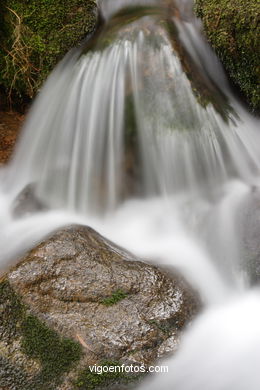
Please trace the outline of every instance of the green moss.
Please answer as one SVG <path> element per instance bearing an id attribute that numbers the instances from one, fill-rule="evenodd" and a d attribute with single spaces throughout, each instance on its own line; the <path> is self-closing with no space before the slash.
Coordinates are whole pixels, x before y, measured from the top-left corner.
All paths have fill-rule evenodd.
<path id="1" fill-rule="evenodd" d="M 107 297 L 102 300 L 101 301 L 102 304 L 107 306 L 111 306 L 126 298 L 128 294 L 123 291 L 119 289 L 112 293 L 113 294 L 109 297 Z"/>
<path id="2" fill-rule="evenodd" d="M 1 42 L 0 55 L 0 85 L 3 85 L 10 94 L 16 93 L 19 96 L 28 96 L 32 97 L 38 90 L 48 74 L 69 49 L 73 47 L 89 33 L 94 29 L 96 18 L 95 14 L 96 6 L 95 0 L 71 0 L 69 3 L 64 0 L 4 0 L 0 6 L 0 38 Z"/>
<path id="3" fill-rule="evenodd" d="M 179 57 L 182 67 L 182 68 L 191 84 L 192 91 L 198 102 L 204 108 L 208 106 L 208 104 L 212 104 L 217 112 L 222 116 L 223 120 L 227 122 L 229 120 L 232 109 L 226 96 L 221 89 L 221 86 L 217 85 L 213 79 L 204 74 L 193 59 L 189 52 L 182 43 L 178 30 L 175 24 L 172 20 L 168 20 L 165 26 L 172 44 Z M 191 127 L 187 126 L 194 130 L 194 124 L 190 122 Z M 183 124 L 177 124 L 178 128 L 182 128 Z"/>
<path id="4" fill-rule="evenodd" d="M 107 372 L 99 371 L 101 373 L 99 374 L 93 370 L 92 372 L 88 369 L 82 371 L 79 376 L 75 384 L 75 388 L 81 390 L 93 390 L 97 388 L 103 388 L 105 389 L 109 387 L 114 384 L 124 383 L 124 384 L 129 382 L 135 380 L 140 377 L 140 375 L 136 376 L 127 374 L 121 369 L 121 363 L 117 361 L 103 361 L 97 366 L 97 370 L 100 370 L 100 368 L 107 367 Z M 111 373 L 109 370 L 111 366 Z"/>
<path id="5" fill-rule="evenodd" d="M 241 90 L 247 98 L 253 109 L 260 110 L 260 87 L 259 89 L 260 74 L 259 61 L 260 51 L 258 39 L 260 31 L 258 18 L 259 10 L 259 4 L 253 0 L 196 0 L 196 12 L 198 16 L 202 18 L 205 32 L 210 42 L 223 63 L 228 73 L 233 81 Z"/>
<path id="6" fill-rule="evenodd" d="M 19 325 L 23 317 L 24 319 L 26 309 L 24 305 L 23 305 L 18 297 L 14 292 L 7 281 L 2 281 L 0 284 L 0 311 L 1 317 L 0 324 L 1 328 L 0 335 L 2 339 L 4 337 L 8 339 L 16 337 L 19 330 Z"/>
<path id="7" fill-rule="evenodd" d="M 21 341 L 21 349 L 27 356 L 40 362 L 41 366 L 41 370 L 39 374 L 34 377 L 32 382 L 28 388 L 31 390 L 43 390 L 52 389 L 54 384 L 58 384 L 63 374 L 69 371 L 73 366 L 81 357 L 83 352 L 80 344 L 70 339 L 62 337 L 56 332 L 48 327 L 46 324 L 28 312 L 28 308 L 21 301 L 12 289 L 10 285 L 6 280 L 0 283 L 0 304 L 2 311 L 0 325 L 0 335 L 2 340 L 6 340 L 11 342 L 19 338 Z M 17 388 L 25 390 L 25 387 Z M 26 374 L 23 375 L 26 379 Z"/>
<path id="8" fill-rule="evenodd" d="M 70 339 L 60 337 L 56 332 L 49 328 L 37 318 L 35 316 L 29 315 L 24 320 L 21 325 L 22 341 L 22 347 L 27 356 L 40 360 L 42 367 L 42 371 L 39 377 L 45 381 L 51 381 L 70 369 L 73 363 L 79 360 L 82 354 L 81 347 L 79 344 Z"/>

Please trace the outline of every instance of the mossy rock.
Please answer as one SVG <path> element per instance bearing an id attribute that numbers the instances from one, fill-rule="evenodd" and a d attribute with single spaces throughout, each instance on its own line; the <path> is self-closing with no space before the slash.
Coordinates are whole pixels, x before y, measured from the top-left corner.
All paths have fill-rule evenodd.
<path id="1" fill-rule="evenodd" d="M 137 260 L 134 256 L 106 239 L 90 228 L 83 226 L 71 226 L 57 231 L 29 252 L 10 270 L 0 280 L 0 387 L 15 390 L 116 390 L 135 386 L 136 380 L 140 380 L 148 366 L 153 364 L 161 357 L 176 350 L 183 330 L 192 320 L 201 308 L 200 298 L 179 275 L 172 274 Z M 108 367 L 123 366 L 143 366 L 144 371 L 113 371 Z M 94 367 L 106 367 L 102 373 L 90 369 Z"/>
<path id="2" fill-rule="evenodd" d="M 65 54 L 68 50 L 76 45 L 90 33 L 93 31 L 96 21 L 96 4 L 95 0 L 72 0 L 68 2 L 64 0 L 2 0 L 0 7 L 0 83 L 5 89 L 10 98 L 14 97 L 23 98 L 27 97 L 32 98 L 39 89 L 50 72 L 57 63 Z"/>
<path id="3" fill-rule="evenodd" d="M 259 3 L 254 0 L 196 0 L 196 12 L 198 16 L 202 18 L 205 32 L 212 46 L 221 60 L 229 75 L 232 80 L 240 89 L 253 109 L 259 112 L 260 106 L 260 90 L 259 85 L 260 77 L 259 58 L 260 54 L 259 35 Z"/>
<path id="4" fill-rule="evenodd" d="M 29 307 L 23 303 L 21 297 L 15 293 L 7 280 L 0 281 L 0 301 L 1 313 L 0 327 L 1 343 L 0 364 L 1 368 L 0 373 L 0 388 L 4 388 L 30 390 L 42 390 L 55 389 L 62 381 L 62 375 L 71 370 L 80 359 L 82 355 L 82 348 L 80 344 L 72 339 L 63 337 L 49 327 L 42 321 L 38 318 L 30 313 Z"/>
<path id="5" fill-rule="evenodd" d="M 83 390 L 106 389 L 118 384 L 126 384 L 138 380 L 142 375 L 125 374 L 122 370 L 118 371 L 121 365 L 120 361 L 101 360 L 96 362 L 96 369 L 91 370 L 87 367 L 82 368 L 80 361 L 84 354 L 81 344 L 72 339 L 61 336 L 58 332 L 49 327 L 46 323 L 31 313 L 29 306 L 24 303 L 21 296 L 14 291 L 8 280 L 4 278 L 0 283 L 0 334 L 1 338 L 0 345 L 0 388 L 19 390 L 62 390 L 66 389 L 75 390 Z M 103 368 L 107 368 L 106 372 L 99 372 Z M 115 368 L 113 373 L 109 367 Z"/>

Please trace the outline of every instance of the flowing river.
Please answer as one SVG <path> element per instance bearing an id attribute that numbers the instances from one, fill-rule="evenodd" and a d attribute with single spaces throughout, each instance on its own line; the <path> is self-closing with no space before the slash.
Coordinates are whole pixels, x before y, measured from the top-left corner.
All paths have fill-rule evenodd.
<path id="1" fill-rule="evenodd" d="M 169 367 L 169 372 L 150 377 L 141 389 L 190 390 L 260 390 L 259 366 L 260 356 L 260 293 L 256 282 L 260 280 L 260 188 L 260 144 L 259 121 L 248 113 L 232 92 L 220 64 L 202 36 L 200 21 L 192 14 L 192 1 L 180 0 L 105 0 L 99 3 L 102 15 L 102 27 L 78 49 L 71 51 L 53 72 L 33 105 L 11 163 L 0 170 L 0 266 L 5 271 L 17 257 L 32 247 L 46 235 L 61 226 L 73 223 L 86 224 L 146 261 L 172 267 L 182 274 L 199 293 L 204 304 L 204 310 L 184 334 L 179 351 L 165 362 Z M 44 208 L 23 211 L 23 191 Z"/>

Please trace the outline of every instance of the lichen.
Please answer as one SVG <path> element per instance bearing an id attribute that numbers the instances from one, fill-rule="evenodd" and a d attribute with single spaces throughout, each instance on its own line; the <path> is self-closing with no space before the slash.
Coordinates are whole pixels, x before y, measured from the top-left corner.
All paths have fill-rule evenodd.
<path id="1" fill-rule="evenodd" d="M 253 0 L 196 0 L 196 5 L 195 9 L 198 16 L 202 19 L 205 32 L 212 46 L 221 60 L 229 75 L 232 80 L 240 89 L 246 97 L 251 106 L 255 111 L 259 111 L 260 107 L 260 92 L 259 83 L 260 79 L 259 64 L 259 23 L 258 19 L 259 9 L 259 4 Z"/>
<path id="2" fill-rule="evenodd" d="M 31 386 L 30 381 L 25 372 L 22 370 L 16 365 L 10 362 L 7 358 L 3 357 L 0 354 L 0 387 L 1 389 L 30 390 L 34 390 Z"/>

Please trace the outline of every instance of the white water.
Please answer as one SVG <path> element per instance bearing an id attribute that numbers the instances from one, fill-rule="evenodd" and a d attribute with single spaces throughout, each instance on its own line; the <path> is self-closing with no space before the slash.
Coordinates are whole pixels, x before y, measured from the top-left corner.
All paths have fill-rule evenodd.
<path id="1" fill-rule="evenodd" d="M 162 363 L 169 366 L 169 372 L 155 376 L 142 386 L 139 390 L 157 390 L 158 388 L 176 390 L 259 390 L 260 331 L 260 296 L 259 291 L 253 291 L 223 305 L 211 308 L 199 317 L 193 325 L 187 332 L 182 342 L 181 347 L 175 358 L 168 359 Z"/>
<path id="2" fill-rule="evenodd" d="M 207 308 L 184 336 L 179 353 L 169 361 L 170 375 L 157 377 L 146 387 L 179 390 L 252 390 L 260 388 L 260 380 L 257 374 L 256 363 L 260 351 L 259 329 L 260 315 L 258 290 L 250 291 L 244 265 L 242 237 L 245 205 L 252 198 L 253 188 L 258 186 L 260 165 L 258 124 L 233 97 L 219 64 L 199 33 L 199 22 L 192 18 L 187 2 L 182 2 L 181 19 L 174 19 L 182 42 L 209 84 L 215 83 L 229 100 L 228 120 L 224 120 L 211 103 L 202 108 L 192 91 L 192 85 L 187 77 L 166 33 L 158 24 L 155 17 L 147 16 L 120 30 L 117 39 L 105 48 L 80 56 L 76 50 L 53 72 L 33 107 L 11 164 L 0 172 L 0 262 L 4 270 L 15 258 L 56 228 L 74 222 L 87 224 L 141 258 L 177 268 L 200 293 Z M 13 203 L 20 191 L 32 182 L 35 186 L 36 195 L 50 210 L 18 217 L 13 214 Z M 104 14 L 108 18 L 118 6 L 110 1 L 105 3 Z M 131 133 L 137 133 L 131 140 Z"/>

